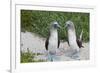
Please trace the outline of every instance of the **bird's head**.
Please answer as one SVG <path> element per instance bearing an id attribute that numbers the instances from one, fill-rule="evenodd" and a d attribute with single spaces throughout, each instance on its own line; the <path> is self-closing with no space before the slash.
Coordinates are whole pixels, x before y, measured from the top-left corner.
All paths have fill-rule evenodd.
<path id="1" fill-rule="evenodd" d="M 55 21 L 51 23 L 51 28 L 56 29 L 61 28 L 61 26 L 57 23 L 59 22 Z"/>
<path id="2" fill-rule="evenodd" d="M 73 22 L 69 20 L 69 22 L 68 20 L 65 24 L 65 28 L 66 27 L 69 29 L 74 29 L 74 23 Z"/>

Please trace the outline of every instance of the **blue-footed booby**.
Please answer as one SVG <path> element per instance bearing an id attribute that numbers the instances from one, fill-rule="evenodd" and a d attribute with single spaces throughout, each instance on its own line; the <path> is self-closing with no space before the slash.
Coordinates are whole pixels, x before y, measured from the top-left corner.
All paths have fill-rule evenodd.
<path id="1" fill-rule="evenodd" d="M 49 55 L 47 56 L 51 56 L 50 59 L 50 61 L 53 61 L 52 55 L 56 53 L 55 49 L 56 50 L 58 47 L 59 49 L 60 41 L 58 37 L 58 33 L 57 29 L 60 28 L 60 24 L 59 26 L 58 22 L 55 21 L 51 23 L 48 37 L 47 38 L 45 43 L 45 47 L 48 52 Z"/>
<path id="2" fill-rule="evenodd" d="M 82 31 L 79 39 L 77 39 L 76 34 L 75 27 L 73 22 L 69 20 L 69 21 L 66 22 L 66 26 L 68 31 L 68 42 L 71 50 L 73 51 L 72 56 L 73 58 L 77 58 L 80 59 L 79 56 L 80 56 L 79 53 L 80 49 L 79 48 L 83 47 L 82 44 L 82 39 L 81 41 L 82 37 L 83 31 Z"/>

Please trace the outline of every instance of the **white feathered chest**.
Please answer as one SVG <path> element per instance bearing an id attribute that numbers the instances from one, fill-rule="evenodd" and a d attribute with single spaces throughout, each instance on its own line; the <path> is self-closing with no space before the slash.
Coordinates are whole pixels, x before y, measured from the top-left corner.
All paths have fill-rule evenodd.
<path id="1" fill-rule="evenodd" d="M 58 45 L 58 35 L 57 30 L 51 30 L 50 36 L 49 39 L 49 43 L 48 48 L 50 52 L 51 49 L 51 51 L 55 49 L 57 49 Z"/>
<path id="2" fill-rule="evenodd" d="M 72 49 L 76 49 L 79 50 L 79 48 L 76 41 L 76 35 L 75 30 L 73 30 L 69 29 L 68 32 L 68 34 L 69 44 Z"/>

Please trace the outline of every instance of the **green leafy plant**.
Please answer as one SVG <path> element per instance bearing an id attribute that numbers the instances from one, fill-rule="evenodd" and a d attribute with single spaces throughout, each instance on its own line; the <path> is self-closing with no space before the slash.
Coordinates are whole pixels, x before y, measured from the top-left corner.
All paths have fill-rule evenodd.
<path id="1" fill-rule="evenodd" d="M 38 60 L 35 60 L 34 57 L 41 55 L 43 54 L 39 53 L 33 53 L 29 51 L 25 52 L 21 52 L 21 58 L 20 56 L 21 60 L 21 63 L 25 63 L 36 62 L 45 62 L 45 60 L 40 60 L 42 59 Z"/>
<path id="2" fill-rule="evenodd" d="M 32 32 L 38 34 L 43 37 L 47 37 L 49 29 L 49 26 L 52 21 L 58 21 L 60 25 L 61 25 L 63 29 L 59 29 L 58 32 L 59 30 L 59 36 L 61 40 L 67 40 L 67 36 L 66 32 L 67 32 L 65 28 L 64 29 L 65 23 L 67 20 L 72 20 L 74 22 L 76 30 L 77 33 L 76 33 L 79 38 L 79 36 L 80 34 L 83 29 L 83 40 L 84 42 L 88 42 L 89 40 L 89 16 L 90 18 L 89 13 L 85 13 L 71 12 L 65 12 L 49 11 L 43 11 L 27 10 L 21 10 L 21 31 L 23 32 L 27 31 Z"/>

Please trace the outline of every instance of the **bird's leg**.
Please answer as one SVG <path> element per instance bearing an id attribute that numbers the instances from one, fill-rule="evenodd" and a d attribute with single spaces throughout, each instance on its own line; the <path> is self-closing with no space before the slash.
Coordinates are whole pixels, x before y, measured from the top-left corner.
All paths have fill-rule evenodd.
<path id="1" fill-rule="evenodd" d="M 79 60 L 80 60 L 80 52 L 78 51 L 74 51 L 74 52 L 71 57 L 74 59 Z"/>
<path id="2" fill-rule="evenodd" d="M 53 62 L 53 58 L 51 56 L 51 62 Z"/>
<path id="3" fill-rule="evenodd" d="M 49 53 L 51 63 L 52 61 L 53 63 L 53 55 Z"/>
<path id="4" fill-rule="evenodd" d="M 50 52 L 49 50 L 48 52 L 48 60 L 52 62 L 53 62 L 53 58 L 51 53 Z"/>

